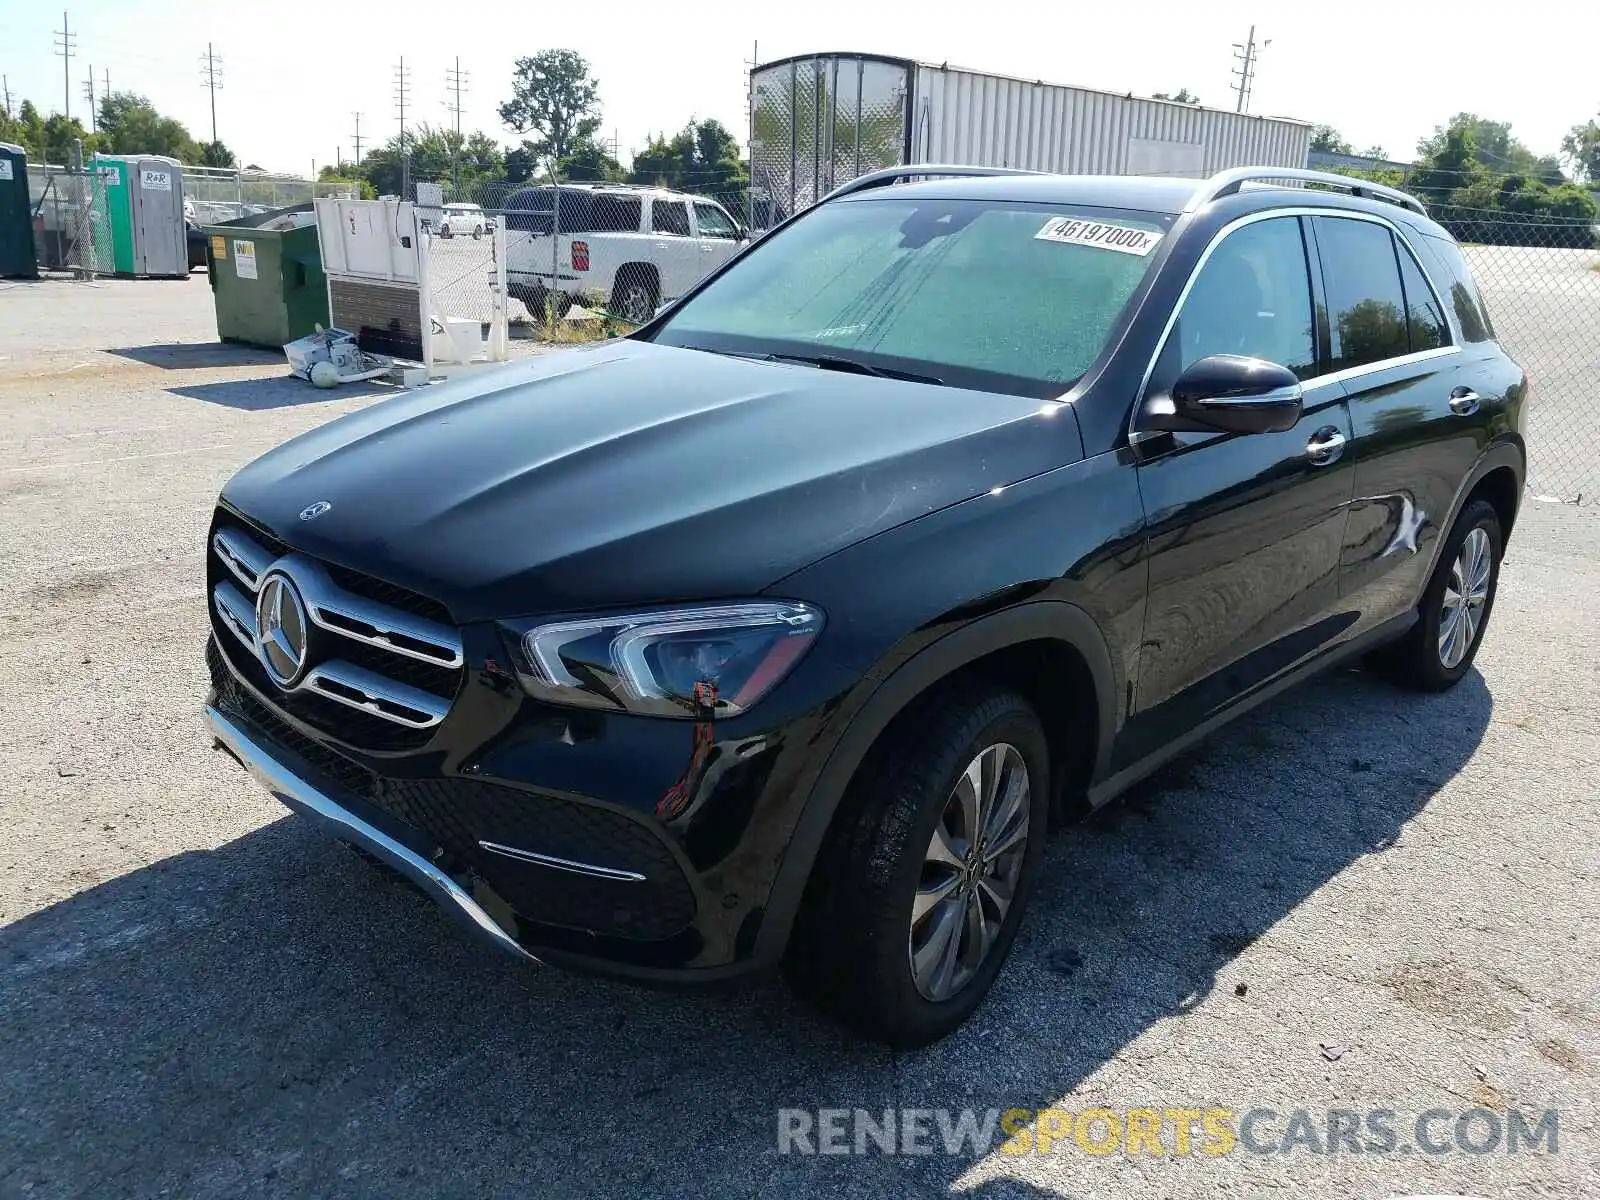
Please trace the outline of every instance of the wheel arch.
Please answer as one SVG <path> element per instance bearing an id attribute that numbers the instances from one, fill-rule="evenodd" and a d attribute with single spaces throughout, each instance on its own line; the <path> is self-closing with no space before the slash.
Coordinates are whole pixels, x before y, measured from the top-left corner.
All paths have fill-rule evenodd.
<path id="1" fill-rule="evenodd" d="M 1043 600 L 1017 605 L 978 619 L 931 642 L 880 677 L 870 674 L 862 686 L 868 693 L 857 703 L 844 705 L 844 724 L 810 786 L 766 905 L 758 941 L 758 957 L 774 960 L 781 957 L 814 867 L 855 776 L 896 720 L 914 709 L 917 700 L 965 675 L 1009 684 L 1028 697 L 1039 711 L 1050 743 L 1053 802 L 1076 808 L 1089 783 L 1106 771 L 1116 727 L 1116 683 L 1107 641 L 1089 612 L 1067 601 Z M 1087 705 L 1093 716 L 1087 727 L 1069 721 Z"/>
<path id="2" fill-rule="evenodd" d="M 1500 518 L 1503 543 L 1508 541 L 1519 509 L 1525 484 L 1526 461 L 1524 445 L 1519 438 L 1506 437 L 1495 441 L 1480 456 L 1458 489 L 1447 518 L 1440 526 L 1440 535 L 1435 541 L 1424 583 L 1432 578 L 1448 534 L 1471 501 L 1481 497 L 1493 504 Z"/>

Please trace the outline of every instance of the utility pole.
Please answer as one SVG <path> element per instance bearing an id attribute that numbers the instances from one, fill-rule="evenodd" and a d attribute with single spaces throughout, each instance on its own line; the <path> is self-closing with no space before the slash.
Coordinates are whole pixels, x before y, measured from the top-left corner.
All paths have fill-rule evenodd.
<path id="1" fill-rule="evenodd" d="M 97 132 L 97 109 L 95 93 L 94 74 L 92 65 L 90 65 L 83 91 L 83 95 L 90 105 L 91 125 L 91 132 Z"/>
<path id="2" fill-rule="evenodd" d="M 1243 113 L 1247 111 L 1260 51 L 1271 44 L 1270 39 L 1264 40 L 1258 48 L 1255 39 L 1255 26 L 1251 25 L 1246 43 L 1233 45 L 1233 57 L 1241 66 L 1230 73 L 1237 78 L 1238 82 L 1230 86 L 1238 93 L 1236 112 Z"/>
<path id="3" fill-rule="evenodd" d="M 362 136 L 360 131 L 361 113 L 356 111 L 353 115 L 355 122 L 355 131 L 353 136 L 354 144 L 354 156 L 353 165 L 359 166 L 361 159 L 361 146 Z"/>
<path id="4" fill-rule="evenodd" d="M 102 98 L 109 98 L 111 94 L 109 83 L 109 68 L 103 69 L 101 95 Z"/>
<path id="5" fill-rule="evenodd" d="M 202 72 L 201 85 L 209 89 L 210 97 L 212 142 L 215 146 L 218 140 L 215 100 L 215 93 L 222 85 L 222 59 L 214 54 L 212 44 L 208 42 L 207 50 L 202 62 Z"/>
<path id="6" fill-rule="evenodd" d="M 0 74 L 0 104 L 3 104 L 3 112 L 8 119 L 12 116 L 11 95 L 8 76 Z"/>
<path id="7" fill-rule="evenodd" d="M 462 140 L 461 127 L 462 106 L 461 95 L 467 86 L 468 72 L 462 72 L 458 56 L 453 70 L 447 70 L 446 75 L 447 88 L 454 91 L 454 101 L 453 106 L 447 98 L 446 105 L 454 113 L 456 138 L 452 150 L 452 179 L 454 192 L 459 190 L 459 159 Z"/>
<path id="8" fill-rule="evenodd" d="M 395 98 L 397 102 L 400 134 L 401 170 L 401 185 L 400 198 L 404 200 L 409 198 L 410 184 L 410 157 L 406 131 L 406 108 L 409 90 L 409 75 L 402 56 L 399 61 L 395 76 Z"/>
<path id="9" fill-rule="evenodd" d="M 63 11 L 63 30 L 53 32 L 57 42 L 54 52 L 63 58 L 64 98 L 63 115 L 70 120 L 70 59 L 75 56 L 75 47 L 76 35 L 70 32 L 68 21 L 68 13 Z"/>

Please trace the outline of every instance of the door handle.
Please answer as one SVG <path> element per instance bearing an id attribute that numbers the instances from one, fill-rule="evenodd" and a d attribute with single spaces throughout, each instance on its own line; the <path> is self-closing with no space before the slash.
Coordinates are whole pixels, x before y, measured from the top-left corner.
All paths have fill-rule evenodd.
<path id="1" fill-rule="evenodd" d="M 1470 416 L 1479 411 L 1481 398 L 1477 393 L 1470 388 L 1462 386 L 1452 390 L 1449 402 L 1449 406 L 1454 414 L 1462 416 Z"/>
<path id="2" fill-rule="evenodd" d="M 1329 426 L 1316 431 L 1307 444 L 1305 453 L 1312 466 L 1317 467 L 1332 465 L 1342 456 L 1347 440 L 1335 427 Z"/>

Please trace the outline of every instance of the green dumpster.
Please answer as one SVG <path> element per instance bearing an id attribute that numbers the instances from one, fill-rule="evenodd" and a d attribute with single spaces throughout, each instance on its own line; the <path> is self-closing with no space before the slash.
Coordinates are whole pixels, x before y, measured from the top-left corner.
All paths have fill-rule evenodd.
<path id="1" fill-rule="evenodd" d="M 34 237 L 25 152 L 18 146 L 0 141 L 0 277 L 37 277 Z"/>
<path id="2" fill-rule="evenodd" d="M 330 325 L 327 286 L 321 263 L 314 212 L 310 203 L 206 226 L 208 275 L 214 295 L 218 334 L 222 341 L 276 348 L 314 332 L 316 324 Z"/>

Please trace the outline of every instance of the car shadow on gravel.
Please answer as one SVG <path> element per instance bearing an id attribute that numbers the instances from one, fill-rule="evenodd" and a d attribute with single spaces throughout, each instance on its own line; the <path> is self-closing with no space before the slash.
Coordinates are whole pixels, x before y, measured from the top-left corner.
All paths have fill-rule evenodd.
<path id="1" fill-rule="evenodd" d="M 1491 696 L 1476 671 L 1448 695 L 1410 697 L 1351 670 L 1301 688 L 1237 724 L 1121 802 L 1053 838 L 1044 883 L 996 992 L 967 1026 L 936 1047 L 902 1054 L 857 1041 L 813 1016 L 773 982 L 713 994 L 660 992 L 502 961 L 465 939 L 423 898 L 294 819 L 283 819 L 211 851 L 192 851 L 95 887 L 0 930 L 0 1190 L 36 1196 L 198 1194 L 913 1196 L 950 1193 L 977 1156 L 971 1148 L 919 1157 L 815 1157 L 777 1154 L 777 1108 L 1047 1107 L 1157 1022 L 1182 1015 L 1217 988 L 1233 989 L 1230 960 L 1357 858 L 1382 853 L 1474 752 L 1490 720 Z M 997 1198 L 1045 1194 L 1017 1181 L 993 1181 L 962 1193 Z"/>
<path id="2" fill-rule="evenodd" d="M 286 366 L 284 376 L 169 387 L 165 390 L 171 394 L 239 410 L 257 411 L 326 403 L 331 401 L 378 395 L 404 395 L 403 389 L 373 381 L 361 381 L 326 389 L 316 387 L 305 380 L 288 374 Z"/>
<path id="3" fill-rule="evenodd" d="M 133 360 L 151 366 L 172 370 L 190 370 L 269 365 L 284 362 L 281 351 L 228 342 L 156 344 L 106 349 L 106 353 Z"/>

